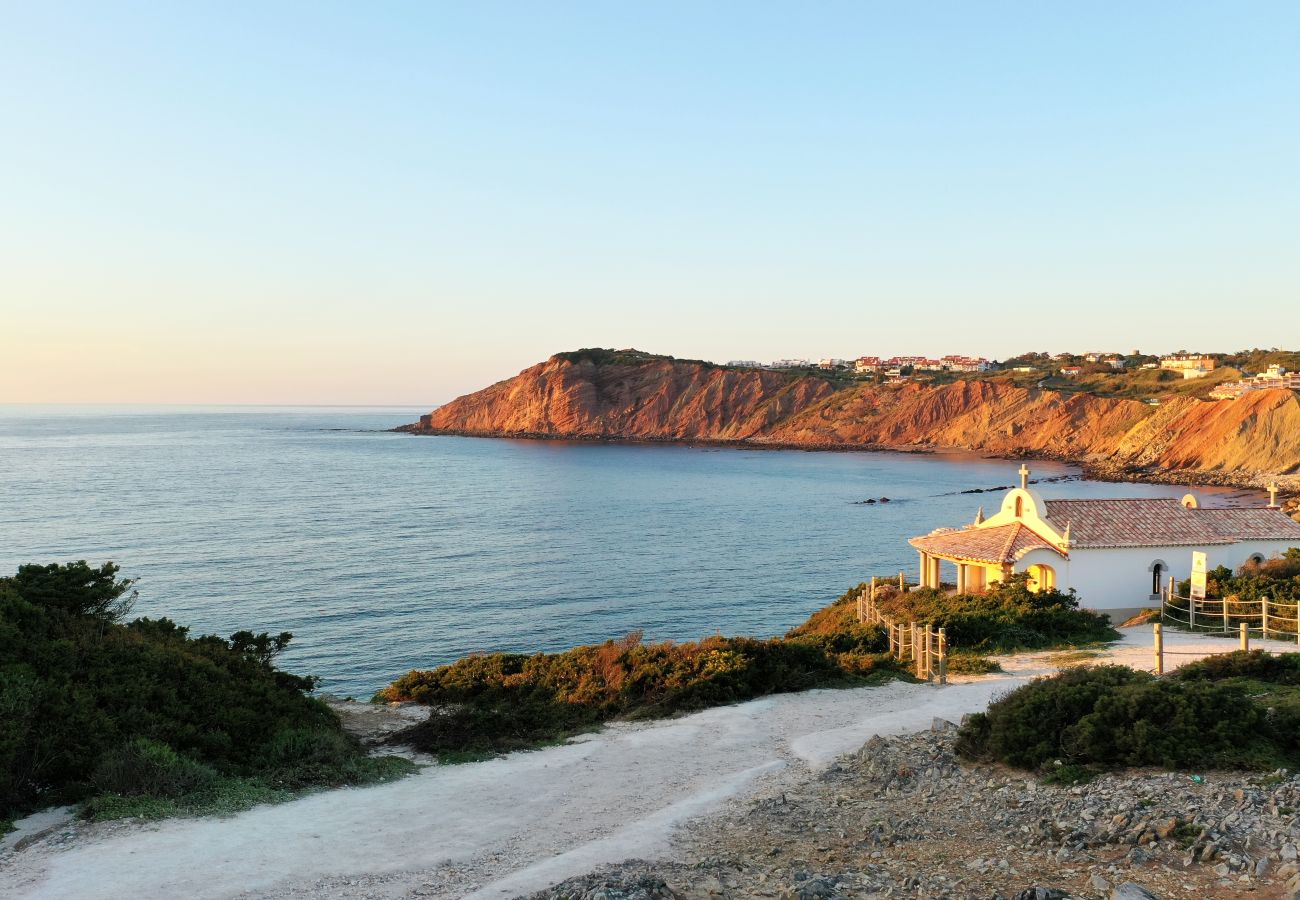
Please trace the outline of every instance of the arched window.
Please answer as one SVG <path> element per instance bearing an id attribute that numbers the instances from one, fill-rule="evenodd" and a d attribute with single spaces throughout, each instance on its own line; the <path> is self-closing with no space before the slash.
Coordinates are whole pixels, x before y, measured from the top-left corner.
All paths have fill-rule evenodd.
<path id="1" fill-rule="evenodd" d="M 1152 581 L 1151 594 L 1156 595 L 1160 593 L 1162 589 L 1164 568 L 1163 563 L 1157 562 L 1152 566 Z"/>
<path id="2" fill-rule="evenodd" d="M 1023 497 L 1017 495 L 1015 499 L 1014 514 L 1018 519 L 1023 517 L 1024 505 Z"/>

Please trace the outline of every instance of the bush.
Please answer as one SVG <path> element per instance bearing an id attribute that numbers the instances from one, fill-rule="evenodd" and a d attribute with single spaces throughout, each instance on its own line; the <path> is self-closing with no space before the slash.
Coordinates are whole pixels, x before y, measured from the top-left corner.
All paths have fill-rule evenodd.
<path id="1" fill-rule="evenodd" d="M 0 817 L 22 813 L 44 804 L 102 798 L 85 809 L 92 816 L 130 808 L 160 814 L 167 809 L 234 808 L 277 794 L 278 788 L 351 783 L 387 777 L 409 763 L 369 760 L 360 746 L 346 736 L 331 709 L 308 695 L 315 681 L 276 670 L 273 659 L 292 636 L 238 632 L 229 640 L 213 636 L 191 637 L 187 629 L 166 619 L 120 622 L 130 609 L 130 582 L 118 579 L 113 563 L 96 568 L 81 563 L 20 567 L 15 576 L 0 579 Z"/>
<path id="2" fill-rule="evenodd" d="M 1300 685 L 1300 654 L 1273 655 L 1261 650 L 1239 651 L 1211 656 L 1185 665 L 1174 671 L 1170 677 L 1183 681 L 1219 681 L 1231 678 L 1247 678 L 1274 684 L 1289 685 Z"/>
<path id="3" fill-rule="evenodd" d="M 97 791 L 125 796 L 147 796 L 173 799 L 211 787 L 219 777 L 215 770 L 181 755 L 168 746 L 146 738 L 138 738 L 103 755 L 95 771 L 91 782 Z"/>
<path id="4" fill-rule="evenodd" d="M 1049 678 L 1039 679 L 993 702 L 986 713 L 973 715 L 959 731 L 957 749 L 966 758 L 1004 762 L 1021 768 L 1038 769 L 1058 764 L 1091 767 L 1157 765 L 1172 768 L 1266 768 L 1294 764 L 1296 747 L 1295 724 L 1300 718 L 1288 708 L 1281 714 L 1258 704 L 1242 686 L 1217 680 L 1205 669 L 1199 676 L 1160 678 L 1120 666 L 1070 669 Z"/>
<path id="5" fill-rule="evenodd" d="M 896 620 L 943 627 L 950 647 L 970 652 L 1008 652 L 1091 643 L 1119 639 L 1106 615 L 1079 608 L 1076 593 L 1048 590 L 1035 592 L 1028 589 L 1026 574 L 1018 574 L 977 594 L 949 594 L 933 589 L 915 590 L 903 593 L 888 589 L 878 601 L 882 611 Z"/>
<path id="6" fill-rule="evenodd" d="M 452 754 L 498 752 L 533 746 L 597 727 L 608 720 L 661 717 L 783 692 L 864 683 L 897 673 L 895 661 L 877 652 L 886 646 L 882 629 L 857 624 L 851 592 L 782 639 L 712 637 L 698 642 L 644 644 L 639 633 L 600 645 L 579 647 L 560 653 L 474 655 L 434 670 L 409 672 L 376 696 L 382 701 L 416 701 L 435 707 L 429 720 L 393 736 L 394 743 L 409 743 L 426 752 Z"/>

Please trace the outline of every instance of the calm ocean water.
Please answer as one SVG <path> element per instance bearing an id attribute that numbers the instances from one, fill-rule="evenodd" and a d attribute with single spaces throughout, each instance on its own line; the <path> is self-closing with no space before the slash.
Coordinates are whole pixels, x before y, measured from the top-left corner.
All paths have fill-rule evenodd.
<path id="1" fill-rule="evenodd" d="M 970 521 L 979 503 L 997 503 L 997 495 L 961 495 L 960 490 L 1011 484 L 1018 463 L 977 458 L 876 453 L 823 453 L 416 437 L 383 431 L 416 418 L 421 409 L 58 407 L 0 406 L 0 572 L 26 562 L 115 560 L 139 585 L 136 615 L 168 616 L 201 632 L 229 634 L 242 628 L 295 633 L 282 667 L 323 677 L 322 690 L 365 697 L 410 668 L 437 665 L 473 651 L 559 649 L 643 629 L 647 638 L 689 639 L 713 633 L 768 635 L 783 632 L 869 574 L 915 568 L 916 556 L 905 539 L 941 525 Z M 1046 496 L 1181 495 L 1179 488 L 1075 481 L 1041 485 Z M 1034 477 L 1068 476 L 1077 471 L 1059 463 L 1038 463 Z M 889 504 L 858 505 L 855 500 L 890 497 Z"/>

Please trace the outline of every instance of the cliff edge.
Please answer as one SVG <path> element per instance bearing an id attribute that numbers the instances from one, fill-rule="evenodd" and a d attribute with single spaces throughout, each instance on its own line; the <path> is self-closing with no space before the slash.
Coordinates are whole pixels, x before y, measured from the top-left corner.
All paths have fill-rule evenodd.
<path id="1" fill-rule="evenodd" d="M 558 354 L 506 380 L 448 403 L 403 429 L 414 433 L 533 438 L 725 442 L 822 449 L 963 449 L 1012 456 L 1049 457 L 1081 463 L 1105 477 L 1234 484 L 1259 486 L 1275 478 L 1291 488 L 1300 488 L 1300 397 L 1288 390 L 1257 391 L 1232 400 L 1214 402 L 1179 396 L 1156 406 L 1135 400 L 1021 387 L 991 379 L 967 379 L 944 384 L 847 382 L 817 375 L 724 367 L 631 351 L 589 350 Z"/>

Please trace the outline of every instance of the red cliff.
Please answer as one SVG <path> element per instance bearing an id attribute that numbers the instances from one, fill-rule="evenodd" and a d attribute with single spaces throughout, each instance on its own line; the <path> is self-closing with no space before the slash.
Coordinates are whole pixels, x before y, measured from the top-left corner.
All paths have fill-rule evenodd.
<path id="1" fill-rule="evenodd" d="M 449 403 L 408 428 L 414 432 L 504 437 L 740 442 L 769 445 L 826 448 L 946 448 L 1059 458 L 1085 463 L 1107 474 L 1254 485 L 1275 476 L 1300 476 L 1300 400 L 1290 390 L 1259 391 L 1231 401 L 1208 402 L 1182 396 L 1155 407 L 1140 401 L 1024 388 L 987 380 L 963 380 L 944 385 L 854 383 L 844 386 L 819 376 L 727 368 L 627 351 L 586 351 L 556 355 L 516 376 Z"/>

